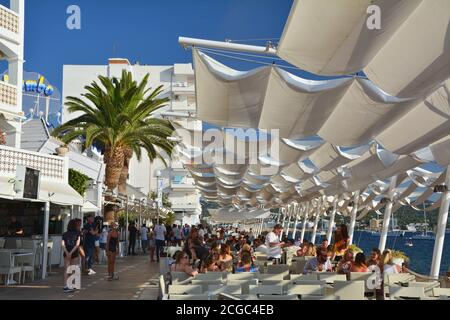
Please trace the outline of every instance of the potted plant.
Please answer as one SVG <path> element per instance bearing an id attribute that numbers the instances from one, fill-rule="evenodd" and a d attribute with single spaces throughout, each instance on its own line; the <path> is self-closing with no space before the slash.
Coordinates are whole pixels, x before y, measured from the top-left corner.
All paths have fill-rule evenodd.
<path id="1" fill-rule="evenodd" d="M 409 260 L 409 258 L 404 252 L 396 250 L 392 250 L 391 253 L 392 253 L 393 263 L 397 265 L 402 266 L 404 262 L 408 262 Z"/>

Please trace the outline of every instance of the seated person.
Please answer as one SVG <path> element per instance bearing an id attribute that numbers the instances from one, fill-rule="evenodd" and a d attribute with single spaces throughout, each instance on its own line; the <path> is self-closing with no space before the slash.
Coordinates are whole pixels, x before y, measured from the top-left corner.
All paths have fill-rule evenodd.
<path id="1" fill-rule="evenodd" d="M 364 253 L 360 252 L 356 254 L 354 263 L 353 263 L 351 268 L 351 272 L 367 272 L 368 270 L 368 268 L 366 264 L 366 259 Z"/>
<path id="2" fill-rule="evenodd" d="M 349 249 L 349 250 L 346 251 L 342 259 L 341 258 L 337 266 L 337 273 L 340 274 L 344 274 L 349 275 L 349 272 L 350 274 L 354 262 L 353 259 L 353 251 Z"/>
<path id="3" fill-rule="evenodd" d="M 332 270 L 332 265 L 329 259 L 328 258 L 327 249 L 323 247 L 319 247 L 317 251 L 317 255 L 306 263 L 303 273 L 305 274 L 313 272 L 331 272 Z"/>
<path id="4" fill-rule="evenodd" d="M 221 270 L 224 271 L 232 272 L 233 266 L 233 257 L 231 253 L 230 246 L 227 244 L 223 244 L 220 249 L 220 253 L 217 264 L 219 265 Z"/>
<path id="5" fill-rule="evenodd" d="M 190 266 L 189 263 L 188 256 L 185 252 L 181 251 L 177 251 L 175 254 L 175 261 L 174 263 L 170 265 L 170 271 L 173 272 L 184 272 L 190 276 L 196 276 L 198 273 L 198 271 Z"/>
<path id="6" fill-rule="evenodd" d="M 23 236 L 24 233 L 22 224 L 18 221 L 14 215 L 10 217 L 10 221 L 11 220 L 7 227 L 7 232 L 9 236 Z"/>
<path id="7" fill-rule="evenodd" d="M 246 252 L 245 251 L 242 255 L 240 263 L 237 266 L 235 270 L 235 272 L 258 272 L 258 268 L 253 265 L 250 253 Z"/>
<path id="8" fill-rule="evenodd" d="M 257 252 L 262 253 L 267 255 L 267 246 L 260 240 L 262 239 L 255 239 L 254 242 L 254 252 Z"/>
<path id="9" fill-rule="evenodd" d="M 201 273 L 213 272 L 217 272 L 221 271 L 220 269 L 214 261 L 213 256 L 211 253 L 210 255 L 206 256 L 203 262 L 201 269 Z"/>

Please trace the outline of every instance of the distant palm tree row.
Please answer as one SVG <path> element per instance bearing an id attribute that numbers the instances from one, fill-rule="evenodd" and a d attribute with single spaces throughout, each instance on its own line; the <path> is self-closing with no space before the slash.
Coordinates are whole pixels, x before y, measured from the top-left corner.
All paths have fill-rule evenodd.
<path id="1" fill-rule="evenodd" d="M 126 194 L 126 181 L 128 176 L 130 161 L 134 154 L 139 161 L 142 156 L 142 149 L 146 152 L 151 162 L 158 158 L 166 163 L 161 153 L 162 149 L 167 155 L 171 155 L 174 143 L 166 139 L 172 135 L 174 129 L 170 121 L 153 117 L 155 111 L 165 106 L 169 99 L 159 97 L 163 89 L 161 85 L 153 90 L 147 88 L 149 74 L 139 84 L 133 80 L 131 72 L 123 70 L 121 79 L 99 76 L 100 85 L 95 81 L 90 85 L 85 87 L 87 93 L 81 94 L 85 99 L 69 96 L 67 104 L 69 113 L 81 112 L 81 115 L 65 123 L 53 131 L 52 135 L 59 138 L 66 144 L 80 137 L 84 143 L 84 148 L 89 148 L 94 144 L 102 147 L 105 167 L 105 181 L 108 191 L 114 191 L 117 187 L 119 193 Z M 113 206 L 105 206 L 105 218 L 109 221 L 113 219 Z"/>

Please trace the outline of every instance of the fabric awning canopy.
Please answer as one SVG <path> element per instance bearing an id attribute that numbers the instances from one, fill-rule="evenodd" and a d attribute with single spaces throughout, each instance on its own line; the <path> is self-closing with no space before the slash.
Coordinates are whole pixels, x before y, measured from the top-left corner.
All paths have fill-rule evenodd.
<path id="1" fill-rule="evenodd" d="M 446 0 L 397 0 L 393 1 L 351 0 L 332 1 L 324 0 L 295 0 L 280 41 L 277 52 L 280 57 L 300 68 L 319 75 L 341 75 L 354 73 L 362 70 L 376 85 L 389 94 L 401 97 L 421 96 L 450 76 L 450 55 L 449 36 L 450 2 Z M 369 28 L 368 26 L 379 18 L 380 25 Z"/>
<path id="2" fill-rule="evenodd" d="M 96 212 L 100 210 L 98 207 L 91 202 L 89 201 L 84 201 L 84 203 L 82 209 L 83 212 Z"/>
<path id="3" fill-rule="evenodd" d="M 70 205 L 83 206 L 84 200 L 82 196 L 69 185 L 65 183 L 53 182 L 45 181 L 41 181 L 40 184 L 39 196 L 39 200 L 45 202 L 49 201 L 49 202 L 61 205 L 65 205 L 70 206 Z"/>

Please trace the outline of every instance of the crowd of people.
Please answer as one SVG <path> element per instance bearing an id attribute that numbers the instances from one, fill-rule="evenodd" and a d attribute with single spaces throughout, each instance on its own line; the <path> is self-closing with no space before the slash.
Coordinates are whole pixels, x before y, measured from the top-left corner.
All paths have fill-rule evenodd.
<path id="1" fill-rule="evenodd" d="M 272 231 L 256 236 L 251 229 L 244 231 L 227 226 L 219 226 L 213 230 L 209 226 L 197 225 L 172 226 L 161 223 L 156 224 L 153 228 L 149 228 L 144 224 L 138 229 L 135 223 L 131 223 L 128 229 L 128 255 L 136 255 L 135 248 L 137 239 L 140 238 L 142 255 L 149 253 L 149 259 L 151 263 L 160 261 L 160 257 L 164 255 L 164 246 L 177 246 L 181 248 L 171 257 L 170 271 L 184 272 L 190 276 L 194 276 L 199 273 L 223 271 L 230 272 L 255 272 L 260 271 L 256 262 L 256 255 L 260 254 L 264 255 L 275 264 L 281 263 L 284 252 L 291 251 L 295 257 L 305 257 L 307 261 L 302 273 L 321 272 L 332 272 L 348 275 L 352 272 L 363 272 L 372 271 L 375 265 L 381 274 L 402 272 L 402 268 L 393 263 L 392 251 L 386 250 L 381 253 L 377 248 L 373 248 L 368 259 L 363 252 L 353 252 L 349 244 L 349 237 L 346 225 L 341 225 L 336 228 L 331 245 L 326 239 L 317 245 L 305 240 L 300 243 L 286 237 L 282 238 L 283 229 L 280 224 L 275 225 Z M 117 280 L 118 276 L 114 273 L 116 257 L 119 253 L 119 237 L 118 224 L 114 222 L 108 226 L 103 226 L 90 215 L 83 227 L 81 219 L 74 219 L 70 221 L 66 232 L 63 236 L 62 244 L 64 255 L 65 267 L 79 263 L 88 275 L 96 274 L 92 268 L 95 261 L 98 261 L 98 251 L 105 250 L 108 264 L 108 280 Z M 67 293 L 71 291 L 66 285 L 67 274 L 65 274 L 64 289 Z"/>
<path id="2" fill-rule="evenodd" d="M 339 274 L 346 274 L 348 279 L 351 272 L 362 272 L 377 271 L 381 275 L 389 273 L 402 273 L 402 267 L 397 265 L 393 262 L 392 250 L 387 249 L 381 252 L 377 248 L 373 248 L 368 259 L 364 253 L 359 251 L 355 252 L 349 244 L 349 237 L 346 225 L 341 225 L 336 228 L 331 245 L 326 239 L 317 245 L 305 240 L 300 243 L 282 236 L 283 227 L 279 224 L 274 227 L 272 231 L 255 237 L 251 229 L 246 232 L 227 227 L 218 228 L 211 233 L 200 233 L 201 227 L 192 226 L 184 240 L 183 249 L 175 253 L 173 262 L 170 266 L 170 271 L 184 272 L 190 276 L 194 276 L 199 273 L 223 271 L 232 272 L 259 272 L 255 257 L 259 253 L 264 255 L 275 264 L 283 262 L 283 252 L 292 251 L 294 256 L 303 257 L 307 260 L 303 270 L 304 274 L 315 272 L 335 272 Z"/>

